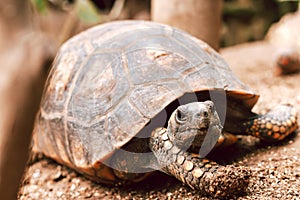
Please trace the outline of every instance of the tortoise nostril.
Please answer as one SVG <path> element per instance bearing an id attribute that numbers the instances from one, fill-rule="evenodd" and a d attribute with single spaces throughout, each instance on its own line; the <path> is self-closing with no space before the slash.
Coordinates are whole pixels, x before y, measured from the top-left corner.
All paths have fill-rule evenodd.
<path id="1" fill-rule="evenodd" d="M 209 116 L 209 112 L 205 111 L 201 112 L 195 114 L 195 118 L 200 118 L 198 119 L 203 118 L 208 118 Z"/>

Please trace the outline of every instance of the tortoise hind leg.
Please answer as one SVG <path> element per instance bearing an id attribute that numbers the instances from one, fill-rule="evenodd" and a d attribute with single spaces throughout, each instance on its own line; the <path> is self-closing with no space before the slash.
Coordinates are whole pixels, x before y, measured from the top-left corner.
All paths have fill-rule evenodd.
<path id="1" fill-rule="evenodd" d="M 247 134 L 252 135 L 259 138 L 265 142 L 274 142 L 281 141 L 297 129 L 298 126 L 297 121 L 297 114 L 293 107 L 288 104 L 283 104 L 285 105 L 280 105 L 276 107 L 264 115 L 258 115 L 243 124 L 244 129 L 244 133 Z"/>

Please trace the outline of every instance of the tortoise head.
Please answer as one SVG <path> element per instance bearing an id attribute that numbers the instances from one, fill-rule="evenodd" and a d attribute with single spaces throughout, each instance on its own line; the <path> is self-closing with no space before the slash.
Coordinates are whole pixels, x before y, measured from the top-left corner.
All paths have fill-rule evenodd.
<path id="1" fill-rule="evenodd" d="M 204 102 L 194 102 L 179 106 L 172 114 L 169 120 L 168 125 L 168 132 L 170 140 L 177 146 L 183 149 L 188 149 L 191 144 L 198 146 L 207 145 L 211 146 L 211 149 L 215 145 L 221 133 L 222 127 L 219 117 L 217 113 L 213 101 L 206 101 Z"/>

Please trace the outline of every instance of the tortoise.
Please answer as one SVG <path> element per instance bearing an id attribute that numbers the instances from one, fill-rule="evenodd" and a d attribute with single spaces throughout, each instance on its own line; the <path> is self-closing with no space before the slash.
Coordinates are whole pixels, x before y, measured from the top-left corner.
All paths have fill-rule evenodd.
<path id="1" fill-rule="evenodd" d="M 223 166 L 205 157 L 215 147 L 234 142 L 230 134 L 252 135 L 268 142 L 276 142 L 282 140 L 297 128 L 297 116 L 292 106 L 287 104 L 280 105 L 264 115 L 253 113 L 251 110 L 260 97 L 235 76 L 221 56 L 206 43 L 176 28 L 154 22 L 129 20 L 105 23 L 91 28 L 75 36 L 62 45 L 55 59 L 47 80 L 40 108 L 36 118 L 33 140 L 34 144 L 33 150 L 39 152 L 75 170 L 96 182 L 115 185 L 135 183 L 142 180 L 156 170 L 164 172 L 175 177 L 200 193 L 217 197 L 240 194 L 246 190 L 251 172 L 247 167 L 230 165 Z"/>
<path id="2" fill-rule="evenodd" d="M 300 71 L 300 36 L 299 38 L 300 30 L 299 26 L 300 20 L 300 11 L 293 13 L 289 13 L 283 16 L 280 21 L 271 26 L 266 36 L 267 41 L 275 48 L 274 52 L 275 74 L 278 75 L 285 75 L 295 73 Z"/>

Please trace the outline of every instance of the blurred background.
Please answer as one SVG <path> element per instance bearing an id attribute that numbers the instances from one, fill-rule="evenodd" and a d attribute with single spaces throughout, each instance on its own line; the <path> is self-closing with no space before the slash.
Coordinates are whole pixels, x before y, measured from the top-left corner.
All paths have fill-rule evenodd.
<path id="1" fill-rule="evenodd" d="M 73 34 L 90 26 L 112 20 L 129 19 L 140 19 L 147 20 L 161 18 L 163 13 L 154 11 L 160 7 L 155 5 L 161 3 L 164 7 L 164 12 L 166 12 L 166 8 L 174 7 L 178 7 L 178 1 L 172 0 L 165 3 L 153 0 L 152 5 L 152 17 L 151 16 L 151 0 L 77 0 L 77 2 L 74 0 L 31 0 L 37 9 L 39 15 L 39 19 L 42 20 L 41 26 L 45 32 L 53 32 L 57 34 L 62 27 L 66 27 L 70 21 L 70 14 L 71 10 L 76 10 L 75 18 L 79 18 L 79 23 L 77 23 L 68 31 Z M 285 14 L 289 12 L 294 12 L 298 9 L 299 1 L 271 0 L 213 0 L 211 4 L 219 4 L 220 10 L 216 10 L 216 6 L 208 11 L 218 16 L 220 11 L 222 22 L 220 30 L 220 46 L 224 47 L 250 41 L 262 40 L 272 23 L 276 22 Z M 198 6 L 201 7 L 207 2 L 199 0 L 203 4 Z M 172 16 L 177 20 L 181 17 Z M 184 7 L 188 1 L 183 1 Z M 199 15 L 203 14 L 196 11 L 195 12 Z M 203 29 L 200 22 L 199 28 Z M 57 17 L 61 24 L 58 24 Z M 192 12 L 190 9 L 188 15 Z M 172 11 L 174 14 L 175 8 Z M 183 9 L 178 9 L 179 12 Z"/>

